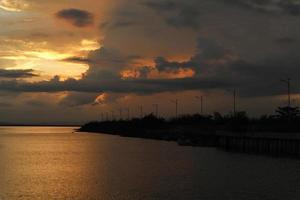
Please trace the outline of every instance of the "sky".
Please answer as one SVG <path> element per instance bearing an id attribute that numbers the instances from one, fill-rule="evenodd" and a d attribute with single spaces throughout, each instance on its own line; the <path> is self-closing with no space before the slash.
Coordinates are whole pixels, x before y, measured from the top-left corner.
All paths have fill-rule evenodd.
<path id="1" fill-rule="evenodd" d="M 118 116 L 119 109 L 126 111 L 129 107 L 131 116 L 139 116 L 139 107 L 143 106 L 144 114 L 154 112 L 154 104 L 158 104 L 160 116 L 170 117 L 175 115 L 174 99 L 178 99 L 179 114 L 188 114 L 200 112 L 200 102 L 198 97 L 203 96 L 204 113 L 209 114 L 217 111 L 226 114 L 233 110 L 233 89 L 237 91 L 237 110 L 248 112 L 250 116 L 258 116 L 264 114 L 273 114 L 277 106 L 287 105 L 286 84 L 280 81 L 291 77 L 292 102 L 295 106 L 299 105 L 300 67 L 300 0 L 294 0 L 167 0 L 0 0 L 0 122 L 22 123 L 29 124 L 53 123 L 64 124 L 81 123 L 101 118 L 101 113 Z"/>

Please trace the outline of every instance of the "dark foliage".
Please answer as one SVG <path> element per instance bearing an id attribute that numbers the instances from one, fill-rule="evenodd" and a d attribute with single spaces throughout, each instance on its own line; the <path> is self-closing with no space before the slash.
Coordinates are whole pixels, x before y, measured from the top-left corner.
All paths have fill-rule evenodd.
<path id="1" fill-rule="evenodd" d="M 167 120 L 163 118 L 158 118 L 154 115 L 150 114 L 142 118 L 136 118 L 129 120 L 110 121 L 96 122 L 91 122 L 82 126 L 80 130 L 85 131 L 100 132 L 114 134 L 120 134 L 125 136 L 155 138 L 167 138 L 171 140 L 180 137 L 184 137 L 184 135 L 190 135 L 212 133 L 219 131 L 247 132 L 254 131 L 290 132 L 300 132 L 300 112 L 298 107 L 279 107 L 276 111 L 277 115 L 265 115 L 257 119 L 252 119 L 248 117 L 246 112 L 238 112 L 234 114 L 222 115 L 219 113 L 214 113 L 213 116 L 209 115 L 201 115 L 197 114 L 193 115 L 185 115 Z"/>
<path id="2" fill-rule="evenodd" d="M 299 118 L 300 112 L 299 108 L 297 107 L 285 106 L 287 107 L 278 107 L 278 110 L 277 108 L 276 112 L 278 115 L 276 116 L 282 120 L 294 120 Z"/>

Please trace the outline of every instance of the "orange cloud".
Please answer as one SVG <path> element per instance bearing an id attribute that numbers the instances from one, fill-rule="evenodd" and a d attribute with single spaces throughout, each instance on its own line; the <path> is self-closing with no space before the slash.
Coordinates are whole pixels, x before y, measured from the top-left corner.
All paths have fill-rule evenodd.
<path id="1" fill-rule="evenodd" d="M 194 70 L 190 69 L 185 69 L 181 68 L 175 71 L 171 71 L 159 72 L 157 70 L 153 71 L 149 74 L 149 78 L 152 79 L 178 79 L 194 77 L 196 73 Z"/>
<path id="2" fill-rule="evenodd" d="M 185 69 L 181 68 L 177 70 L 172 71 L 168 71 L 160 72 L 158 70 L 154 69 L 150 70 L 152 69 L 150 68 L 147 78 L 150 79 L 178 79 L 194 77 L 196 73 L 193 69 Z M 127 70 L 121 71 L 120 75 L 122 79 L 130 79 L 141 78 L 141 72 L 136 69 L 131 69 Z"/>
<path id="3" fill-rule="evenodd" d="M 101 104 L 103 104 L 106 100 L 108 96 L 108 94 L 107 93 L 103 93 L 99 95 L 99 97 L 98 95 L 94 101 L 94 105 Z"/>
<path id="4" fill-rule="evenodd" d="M 140 73 L 136 70 L 124 70 L 123 72 L 122 70 L 120 74 L 122 79 L 138 78 L 140 77 Z"/>

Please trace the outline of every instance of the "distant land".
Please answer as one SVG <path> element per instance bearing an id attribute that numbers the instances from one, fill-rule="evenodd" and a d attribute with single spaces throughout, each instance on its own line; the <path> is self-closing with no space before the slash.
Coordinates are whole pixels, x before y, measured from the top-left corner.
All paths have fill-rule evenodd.
<path id="1" fill-rule="evenodd" d="M 68 127 L 74 127 L 72 126 L 77 127 L 83 125 L 79 123 L 73 123 L 75 124 L 71 123 L 31 123 L 33 124 L 27 123 L 18 123 L 4 122 L 0 122 L 0 126 L 40 126 L 44 127 L 47 126 L 54 126 L 65 127 L 63 126 Z"/>
<path id="2" fill-rule="evenodd" d="M 184 115 L 168 120 L 157 117 L 152 113 L 142 118 L 138 118 L 123 120 L 110 120 L 90 122 L 82 126 L 78 131 L 85 132 L 91 132 L 118 135 L 122 136 L 170 141 L 176 141 L 179 145 L 216 147 L 221 147 L 230 150 L 259 153 L 267 153 L 285 155 L 300 155 L 300 113 L 298 107 L 279 107 L 276 111 L 277 115 L 265 115 L 258 118 L 249 118 L 245 112 L 237 112 L 222 116 L 219 112 L 212 115 L 202 115 L 198 114 L 192 115 Z"/>

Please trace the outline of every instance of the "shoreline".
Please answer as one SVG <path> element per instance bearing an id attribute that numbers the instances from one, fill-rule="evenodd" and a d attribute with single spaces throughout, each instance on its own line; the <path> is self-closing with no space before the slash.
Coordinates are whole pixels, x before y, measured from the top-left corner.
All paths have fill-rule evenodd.
<path id="1" fill-rule="evenodd" d="M 81 127 L 81 125 L 54 125 L 56 124 L 49 125 L 43 124 L 39 125 L 35 124 L 34 125 L 20 124 L 15 124 L 17 125 L 11 124 L 1 124 L 0 127 Z"/>
<path id="2" fill-rule="evenodd" d="M 144 134 L 138 131 L 131 133 L 126 133 L 119 130 L 104 131 L 88 130 L 81 127 L 75 131 L 82 132 L 102 134 L 115 135 L 122 137 L 126 137 L 167 141 L 172 141 L 181 146 L 206 147 L 218 148 L 226 151 L 244 153 L 248 153 L 262 155 L 269 155 L 281 157 L 295 157 L 300 158 L 300 133 L 298 132 L 291 133 L 285 132 L 239 132 L 216 130 L 218 131 L 201 131 L 187 132 L 183 129 L 179 131 L 172 132 L 174 130 L 144 130 Z"/>

